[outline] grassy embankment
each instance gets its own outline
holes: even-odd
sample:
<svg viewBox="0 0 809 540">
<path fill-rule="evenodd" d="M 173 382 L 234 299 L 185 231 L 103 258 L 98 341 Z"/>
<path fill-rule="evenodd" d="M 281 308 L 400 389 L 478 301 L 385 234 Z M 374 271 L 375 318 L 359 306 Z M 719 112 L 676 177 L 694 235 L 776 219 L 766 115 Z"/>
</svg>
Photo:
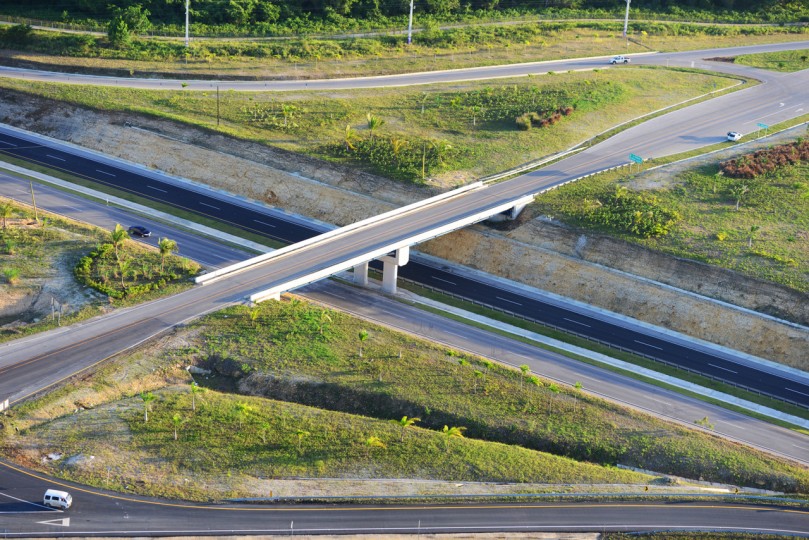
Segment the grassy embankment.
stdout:
<svg viewBox="0 0 809 540">
<path fill-rule="evenodd" d="M 139 492 L 199 498 L 205 489 L 183 478 L 196 478 L 251 477 L 421 478 L 466 481 L 597 483 L 649 482 L 653 479 L 610 468 L 617 463 L 694 478 L 803 493 L 809 488 L 809 471 L 726 440 L 662 421 L 595 398 L 576 387 L 568 388 L 523 372 L 422 342 L 340 313 L 295 301 L 264 303 L 255 308 L 237 306 L 206 317 L 178 335 L 173 345 L 152 346 L 107 367 L 98 376 L 16 409 L 14 421 L 21 431 L 19 436 L 6 435 L 6 448 L 20 459 L 33 463 L 44 450 L 96 456 L 91 465 L 74 467 L 51 464 L 48 468 L 77 481 L 108 486 L 136 485 Z M 192 397 L 183 366 L 192 363 L 213 367 L 219 376 L 198 381 L 212 388 Z M 227 494 L 245 494 L 244 484 L 228 483 Z M 420 420 L 404 430 L 397 421 L 405 415 Z M 234 395 L 235 389 L 267 397 Z M 453 428 L 461 428 L 465 438 L 452 437 Z M 86 410 L 71 415 L 78 402 Z M 155 402 L 141 399 L 151 391 Z M 711 419 L 695 419 L 708 427 Z M 148 423 L 144 418 L 147 404 L 150 408 Z"/>
<path fill-rule="evenodd" d="M 800 71 L 809 68 L 809 51 L 805 50 L 786 51 L 749 55 L 742 55 L 735 58 L 735 63 L 746 65 L 763 69 L 781 72 L 791 72 Z"/>
<path fill-rule="evenodd" d="M 655 51 L 675 51 L 736 46 L 742 38 L 747 45 L 804 39 L 808 28 L 800 26 L 759 26 L 705 25 L 677 22 L 633 22 L 630 37 L 644 44 L 640 45 L 622 38 L 623 24 L 618 21 L 561 21 L 435 29 L 415 34 L 413 44 L 408 46 L 404 35 L 334 39 L 306 37 L 267 41 L 255 40 L 215 41 L 195 38 L 188 50 L 180 41 L 155 38 L 135 39 L 129 47 L 118 49 L 109 46 L 105 37 L 42 31 L 37 30 L 24 35 L 9 34 L 9 29 L 0 28 L 0 44 L 4 44 L 3 61 L 62 70 L 101 72 L 123 75 L 147 75 L 162 74 L 174 77 L 253 78 L 273 79 L 339 77 L 425 71 L 487 65 Z"/>
<path fill-rule="evenodd" d="M 642 187 L 627 193 L 642 193 L 654 200 L 656 206 L 677 212 L 680 218 L 667 235 L 645 239 L 612 226 L 592 222 L 592 210 L 616 192 L 616 178 L 612 175 L 591 177 L 548 193 L 537 199 L 531 212 L 551 215 L 574 226 L 594 229 L 655 250 L 734 270 L 746 275 L 781 284 L 803 292 L 809 291 L 809 277 L 805 271 L 809 266 L 809 187 L 806 181 L 809 165 L 805 162 L 778 168 L 772 172 L 749 179 L 731 178 L 720 173 L 719 163 L 697 167 L 667 179 L 660 187 L 643 189 L 644 174 L 619 178 L 617 182 Z"/>
<path fill-rule="evenodd" d="M 674 70 L 641 69 L 620 67 L 589 73 L 561 73 L 538 77 L 417 87 L 331 92 L 257 93 L 184 91 L 180 88 L 165 91 L 47 84 L 4 79 L 0 84 L 5 87 L 100 110 L 132 112 L 168 119 L 291 150 L 359 166 L 403 181 L 421 183 L 424 177 L 452 176 L 452 184 L 497 172 L 575 145 L 624 121 L 703 94 L 739 84 L 736 79 Z M 547 127 L 519 130 L 514 119 L 526 113 L 537 112 L 544 118 L 562 107 L 573 107 L 572 114 Z M 659 85 L 660 76 L 666 76 L 667 85 Z M 376 120 L 373 128 L 369 115 Z"/>
</svg>

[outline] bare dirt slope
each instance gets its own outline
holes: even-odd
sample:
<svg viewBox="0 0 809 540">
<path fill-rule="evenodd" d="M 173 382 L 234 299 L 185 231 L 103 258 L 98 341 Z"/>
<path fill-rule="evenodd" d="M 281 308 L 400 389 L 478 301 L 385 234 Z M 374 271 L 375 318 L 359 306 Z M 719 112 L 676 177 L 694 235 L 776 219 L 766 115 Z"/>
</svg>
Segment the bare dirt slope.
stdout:
<svg viewBox="0 0 809 540">
<path fill-rule="evenodd" d="M 607 238 L 581 234 L 540 219 L 534 219 L 507 233 L 497 232 L 483 226 L 470 227 L 419 246 L 419 250 L 704 339 L 803 369 L 809 369 L 809 330 L 771 320 L 671 288 L 676 287 L 809 326 L 809 297 L 795 291 L 696 263 L 672 258 Z M 0 121 L 136 162 L 334 224 L 343 225 L 434 194 L 430 190 L 408 186 L 287 152 L 160 120 L 90 111 L 0 90 Z"/>
</svg>

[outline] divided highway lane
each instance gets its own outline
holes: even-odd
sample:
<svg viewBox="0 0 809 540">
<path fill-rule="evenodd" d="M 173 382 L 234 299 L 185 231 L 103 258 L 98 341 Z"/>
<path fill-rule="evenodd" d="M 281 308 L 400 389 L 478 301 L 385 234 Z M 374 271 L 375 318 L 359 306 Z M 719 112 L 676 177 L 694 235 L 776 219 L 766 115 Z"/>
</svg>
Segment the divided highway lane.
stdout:
<svg viewBox="0 0 809 540">
<path fill-rule="evenodd" d="M 79 486 L 67 485 L 74 498 L 74 507 L 64 512 L 44 509 L 38 504 L 46 488 L 65 484 L 23 471 L 0 461 L 0 527 L 5 538 L 48 536 L 143 536 L 286 534 L 352 534 L 380 535 L 389 534 L 510 532 L 516 534 L 532 531 L 579 532 L 666 530 L 698 530 L 747 531 L 809 537 L 809 511 L 785 507 L 713 502 L 651 502 L 628 503 L 621 501 L 598 503 L 579 502 L 475 503 L 460 505 L 431 504 L 397 505 L 241 505 L 193 504 L 176 501 L 165 501 L 96 491 Z"/>
<path fill-rule="evenodd" d="M 767 372 L 755 366 L 741 364 L 730 356 L 724 358 L 714 350 L 699 349 L 673 341 L 662 335 L 650 335 L 649 331 L 629 327 L 594 311 L 588 313 L 549 303 L 540 297 L 531 297 L 525 292 L 507 291 L 493 282 L 471 279 L 440 268 L 414 257 L 409 264 L 399 269 L 401 277 L 540 322 L 650 357 L 659 359 L 719 379 L 809 407 L 809 385 L 806 381 L 786 378 L 783 373 Z M 324 231 L 262 211 L 258 207 L 241 204 L 204 190 L 170 182 L 158 174 L 148 175 L 136 168 L 114 165 L 111 161 L 73 154 L 68 147 L 45 146 L 36 138 L 23 137 L 3 129 L 0 133 L 0 151 L 38 163 L 46 163 L 46 159 L 58 158 L 59 169 L 105 185 L 109 185 L 152 200 L 194 212 L 280 241 L 292 243 L 314 236 Z M 153 325 L 147 322 L 139 330 L 149 330 Z M 468 207 L 476 207 L 478 203 L 461 202 Z M 504 197 L 494 194 L 497 202 Z"/>
</svg>

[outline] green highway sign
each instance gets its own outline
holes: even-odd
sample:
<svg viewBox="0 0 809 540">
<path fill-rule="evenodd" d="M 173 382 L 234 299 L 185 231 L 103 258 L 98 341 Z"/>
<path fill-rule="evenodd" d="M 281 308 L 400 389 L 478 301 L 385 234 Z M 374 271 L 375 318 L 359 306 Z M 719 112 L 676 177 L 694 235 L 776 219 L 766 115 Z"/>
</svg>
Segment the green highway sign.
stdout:
<svg viewBox="0 0 809 540">
<path fill-rule="evenodd" d="M 639 164 L 643 162 L 643 158 L 634 154 L 630 154 L 629 157 L 629 158 L 631 161 Z"/>
<path fill-rule="evenodd" d="M 761 123 L 757 123 L 757 126 L 762 129 L 768 129 L 769 126 L 766 124 Z"/>
</svg>

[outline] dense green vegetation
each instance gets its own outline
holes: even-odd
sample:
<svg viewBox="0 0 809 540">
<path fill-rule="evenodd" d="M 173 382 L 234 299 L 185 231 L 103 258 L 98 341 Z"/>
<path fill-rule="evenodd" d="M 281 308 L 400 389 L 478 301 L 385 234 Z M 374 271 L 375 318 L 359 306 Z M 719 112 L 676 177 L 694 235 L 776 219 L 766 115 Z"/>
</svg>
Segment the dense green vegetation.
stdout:
<svg viewBox="0 0 809 540">
<path fill-rule="evenodd" d="M 610 201 L 615 192 L 615 179 L 606 176 L 585 179 L 545 194 L 536 200 L 534 212 L 550 215 L 574 225 L 592 226 L 657 250 L 735 270 L 748 275 L 789 286 L 800 291 L 809 291 L 809 241 L 809 185 L 806 181 L 809 165 L 806 160 L 793 164 L 765 156 L 762 160 L 782 164 L 767 172 L 747 178 L 735 178 L 722 172 L 720 163 L 699 167 L 679 175 L 660 188 L 638 191 L 619 189 L 634 196 L 653 200 L 661 207 L 676 213 L 681 219 L 670 229 L 669 234 L 643 240 L 631 231 L 592 219 L 593 208 L 611 208 Z M 756 159 L 752 153 L 737 161 L 752 164 Z M 643 175 L 636 179 L 628 179 L 634 184 L 643 185 Z M 754 170 L 749 166 L 743 166 L 744 171 Z"/>
<path fill-rule="evenodd" d="M 130 238 L 126 230 L 117 224 L 115 229 L 109 235 L 108 242 L 99 244 L 94 250 L 80 259 L 74 269 L 74 274 L 79 281 L 105 294 L 111 298 L 133 298 L 163 289 L 169 284 L 187 280 L 201 269 L 198 264 L 187 259 L 172 255 L 177 249 L 177 243 L 167 238 L 161 238 L 158 243 L 158 253 L 148 250 L 125 249 L 124 244 Z"/>
<path fill-rule="evenodd" d="M 0 27 L 0 46 L 13 50 L 72 57 L 104 58 L 145 61 L 145 60 L 219 62 L 234 58 L 246 58 L 255 61 L 290 62 L 365 59 L 374 59 L 382 57 L 407 58 L 414 55 L 428 56 L 450 52 L 463 53 L 513 47 L 524 49 L 534 58 L 541 54 L 542 48 L 553 42 L 555 36 L 564 33 L 601 36 L 619 36 L 624 25 L 618 21 L 580 21 L 539 22 L 496 26 L 474 26 L 442 29 L 435 27 L 414 34 L 412 45 L 408 45 L 404 35 L 333 38 L 299 37 L 281 40 L 246 40 L 234 41 L 194 40 L 187 49 L 182 41 L 140 38 L 132 35 L 121 28 L 121 19 L 118 25 L 111 26 L 107 36 L 40 31 L 25 25 Z M 656 46 L 655 42 L 689 37 L 738 38 L 765 36 L 794 35 L 797 40 L 806 32 L 806 26 L 707 26 L 690 23 L 634 22 L 631 30 L 635 37 Z"/>
<path fill-rule="evenodd" d="M 409 9 L 409 0 L 310 0 L 306 1 L 234 0 L 197 0 L 191 4 L 194 33 L 250 33 L 267 35 L 312 32 L 356 31 L 377 28 L 404 28 Z M 416 20 L 435 22 L 497 20 L 531 17 L 560 18 L 618 18 L 623 16 L 625 5 L 623 1 L 570 0 L 538 3 L 530 0 L 518 0 L 502 3 L 498 0 L 428 0 L 417 4 Z M 633 8 L 633 19 L 666 18 L 684 21 L 777 22 L 792 22 L 809 19 L 809 8 L 805 0 L 769 0 L 762 2 L 747 0 L 656 0 Z M 1 0 L 0 12 L 91 26 L 101 26 L 120 15 L 121 11 L 139 5 L 157 27 L 180 29 L 184 20 L 183 3 L 169 0 L 120 0 L 113 2 L 85 0 L 62 0 L 55 4 L 49 0 L 31 0 L 23 6 L 10 0 Z"/>
</svg>

